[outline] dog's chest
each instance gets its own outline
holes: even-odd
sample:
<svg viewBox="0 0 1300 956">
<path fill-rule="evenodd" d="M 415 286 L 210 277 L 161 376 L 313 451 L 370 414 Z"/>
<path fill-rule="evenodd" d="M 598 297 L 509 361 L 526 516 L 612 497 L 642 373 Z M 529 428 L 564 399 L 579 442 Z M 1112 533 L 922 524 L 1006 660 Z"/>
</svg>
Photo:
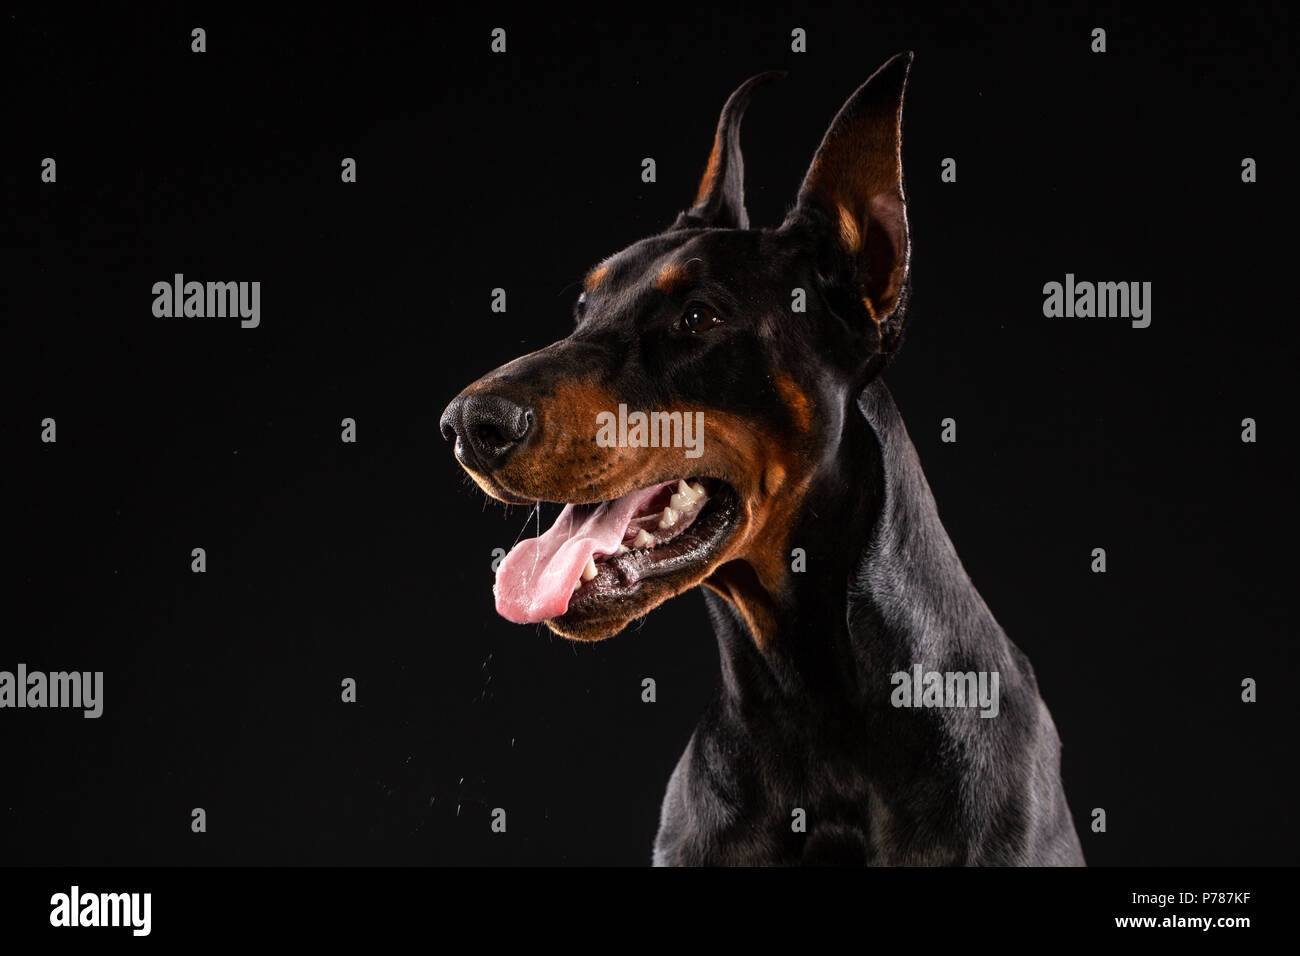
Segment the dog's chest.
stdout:
<svg viewBox="0 0 1300 956">
<path fill-rule="evenodd" d="M 782 737 L 743 735 L 705 721 L 696 731 L 670 779 L 664 800 L 654 854 L 655 865 L 941 865 L 955 862 L 960 856 L 940 837 L 917 838 L 917 821 L 895 811 L 867 773 L 868 758 L 855 748 L 817 746 L 818 734 Z"/>
</svg>

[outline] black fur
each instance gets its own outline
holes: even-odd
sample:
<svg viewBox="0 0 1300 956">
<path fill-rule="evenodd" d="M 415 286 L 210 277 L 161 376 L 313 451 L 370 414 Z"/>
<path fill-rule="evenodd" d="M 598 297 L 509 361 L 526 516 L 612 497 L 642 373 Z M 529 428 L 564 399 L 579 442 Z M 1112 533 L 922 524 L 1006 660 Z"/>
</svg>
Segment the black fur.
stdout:
<svg viewBox="0 0 1300 956">
<path fill-rule="evenodd" d="M 900 159 L 902 99 L 911 57 L 890 60 L 848 100 L 828 132 L 790 215 L 778 229 L 747 229 L 738 136 L 744 105 L 763 75 L 748 82 L 726 103 L 715 138 L 719 153 L 695 203 L 663 234 L 640 241 L 607 260 L 577 307 L 571 336 L 490 373 L 456 399 L 444 414 L 443 429 L 481 485 L 508 501 L 547 497 L 544 491 L 507 488 L 510 456 L 552 462 L 547 436 L 584 426 L 547 419 L 557 392 L 572 380 L 596 384 L 602 394 L 636 408 L 695 406 L 722 410 L 789 451 L 808 483 L 787 535 L 817 563 L 767 594 L 773 624 L 760 642 L 728 599 L 705 592 L 722 660 L 722 682 L 670 780 L 653 854 L 656 864 L 1083 864 L 1082 854 L 1059 776 L 1059 740 L 1027 659 L 1003 633 L 966 574 L 945 531 L 906 429 L 879 374 L 901 343 L 910 290 L 910 245 Z M 998 672 L 1000 713 L 984 719 L 975 708 L 902 708 L 891 705 L 892 676 L 920 665 L 925 672 Z M 723 319 L 704 334 L 683 331 L 679 319 L 693 302 Z M 655 280 L 666 266 L 690 265 L 689 281 L 663 286 Z M 618 607 L 587 636 L 607 636 L 627 623 Z M 807 290 L 807 310 L 790 309 L 794 288 Z M 788 399 L 792 391 L 808 404 L 804 422 Z M 794 810 L 805 812 L 807 832 L 792 828 Z M 732 560 L 731 573 L 755 575 L 743 560 Z M 582 634 L 571 610 L 558 623 Z M 673 476 L 654 473 L 642 486 Z"/>
<path fill-rule="evenodd" d="M 1083 857 L 1059 776 L 1059 741 L 1028 660 L 1005 636 L 967 576 L 943 527 L 907 431 L 883 382 L 875 381 L 859 397 L 835 456 L 841 466 L 816 495 L 818 510 L 796 535 L 829 571 L 797 576 L 796 591 L 779 626 L 781 653 L 761 654 L 727 601 L 705 592 L 722 657 L 722 681 L 669 782 L 654 850 L 655 864 L 1083 865 Z M 901 709 L 891 706 L 889 676 L 919 663 L 928 671 L 999 671 L 1002 707 L 998 718 L 984 719 L 973 709 Z M 792 832 L 792 809 L 806 810 L 807 834 Z"/>
</svg>

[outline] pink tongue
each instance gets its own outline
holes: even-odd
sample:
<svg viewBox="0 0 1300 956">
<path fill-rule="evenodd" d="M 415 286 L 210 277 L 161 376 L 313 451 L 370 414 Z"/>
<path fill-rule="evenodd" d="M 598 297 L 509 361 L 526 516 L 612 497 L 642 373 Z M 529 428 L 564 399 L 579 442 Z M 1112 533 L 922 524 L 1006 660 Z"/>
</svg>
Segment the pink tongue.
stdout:
<svg viewBox="0 0 1300 956">
<path fill-rule="evenodd" d="M 522 541 L 513 548 L 498 567 L 494 589 L 497 613 L 514 623 L 534 623 L 563 615 L 567 611 L 570 597 L 588 559 L 596 555 L 611 555 L 622 542 L 632 518 L 661 491 L 675 483 L 668 482 L 595 505 L 566 505 L 552 526 L 539 537 Z"/>
</svg>

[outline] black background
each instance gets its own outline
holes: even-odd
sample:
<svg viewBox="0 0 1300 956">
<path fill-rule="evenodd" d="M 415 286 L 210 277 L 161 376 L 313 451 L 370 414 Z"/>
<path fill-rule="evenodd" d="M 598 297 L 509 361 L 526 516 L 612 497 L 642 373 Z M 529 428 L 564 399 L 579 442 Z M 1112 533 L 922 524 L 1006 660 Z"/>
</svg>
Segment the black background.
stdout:
<svg viewBox="0 0 1300 956">
<path fill-rule="evenodd" d="M 104 670 L 105 716 L 46 710 L 0 711 L 0 860 L 9 863 L 647 863 L 664 785 L 717 678 L 717 655 L 698 593 L 680 597 L 612 641 L 586 647 L 501 621 L 491 609 L 491 549 L 511 546 L 525 523 L 467 485 L 436 427 L 446 401 L 485 370 L 565 335 L 579 278 L 598 259 L 667 224 L 694 194 L 722 101 L 749 74 L 776 67 L 791 74 L 755 98 L 743 134 L 753 223 L 778 224 L 831 117 L 851 91 L 893 52 L 914 49 L 904 139 L 915 283 L 909 342 L 888 376 L 959 554 L 1002 626 L 1030 656 L 1064 742 L 1064 781 L 1090 864 L 1297 863 L 1293 622 L 1293 382 L 1292 25 L 1281 4 L 1156 20 L 1095 6 L 1066 13 L 1007 6 L 953 15 L 907 4 L 714 10 L 648 6 L 393 17 L 362 11 L 237 18 L 217 7 L 178 5 L 160 14 L 5 13 L 2 407 L 4 588 L 0 668 Z M 178 272 L 197 280 L 261 280 L 263 323 L 153 317 L 151 285 Z M 1153 323 L 1042 317 L 1042 285 L 1070 272 L 1082 279 L 1153 282 Z M 1091 548 L 1107 548 L 1109 573 L 1089 573 Z M 508 54 L 489 53 L 492 27 L 508 29 Z M 958 420 L 958 444 L 939 443 L 939 420 Z M 358 184 L 339 182 L 342 157 L 358 159 Z M 358 420 L 359 443 L 339 442 L 341 418 Z M 490 808 L 508 810 L 508 833 L 489 832 Z M 1108 29 L 1108 53 L 1089 52 L 1092 27 Z M 39 442 L 43 417 L 58 419 L 58 444 Z M 1239 441 L 1244 416 L 1259 420 L 1259 443 Z M 1239 701 L 1244 676 L 1259 680 L 1259 703 Z M 1259 183 L 1240 182 L 1242 157 L 1259 161 Z M 190 573 L 191 548 L 207 548 L 208 573 Z M 358 680 L 359 703 L 339 702 L 342 678 Z M 940 160 L 958 159 L 958 183 L 940 183 Z M 190 53 L 192 27 L 207 29 L 208 53 Z M 39 181 L 44 156 L 57 158 L 58 184 Z M 208 833 L 190 833 L 191 808 L 206 808 Z M 1089 832 L 1091 808 L 1107 809 L 1108 832 Z M 808 53 L 789 52 L 794 26 L 808 30 Z M 509 291 L 505 316 L 488 309 L 496 286 Z M 640 182 L 644 156 L 657 159 L 658 183 Z M 657 679 L 658 703 L 640 702 L 644 676 Z"/>
</svg>

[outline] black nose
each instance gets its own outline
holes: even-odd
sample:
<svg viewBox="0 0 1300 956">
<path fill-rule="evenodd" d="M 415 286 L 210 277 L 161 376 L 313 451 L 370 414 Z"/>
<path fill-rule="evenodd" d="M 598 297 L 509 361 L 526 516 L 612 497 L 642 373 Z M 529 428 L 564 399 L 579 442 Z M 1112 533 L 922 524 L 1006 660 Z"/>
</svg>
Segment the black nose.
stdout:
<svg viewBox="0 0 1300 956">
<path fill-rule="evenodd" d="M 448 440 L 455 439 L 455 455 L 463 464 L 482 472 L 488 472 L 501 465 L 512 450 L 520 445 L 533 427 L 534 417 L 532 411 L 502 397 L 489 394 L 462 394 L 452 401 L 444 411 L 440 421 L 441 434 Z"/>
</svg>

